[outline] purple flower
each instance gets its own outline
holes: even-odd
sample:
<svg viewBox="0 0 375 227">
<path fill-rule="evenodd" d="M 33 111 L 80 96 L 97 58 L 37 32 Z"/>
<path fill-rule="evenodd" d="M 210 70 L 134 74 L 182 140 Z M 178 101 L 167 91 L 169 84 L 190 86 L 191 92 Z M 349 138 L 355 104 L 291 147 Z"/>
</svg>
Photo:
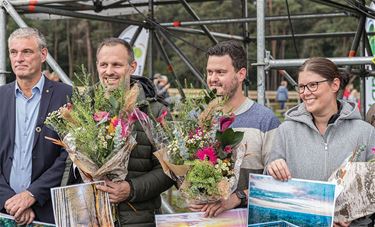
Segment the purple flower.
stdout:
<svg viewBox="0 0 375 227">
<path fill-rule="evenodd" d="M 220 123 L 220 130 L 218 131 L 223 132 L 230 127 L 230 125 L 234 122 L 235 118 L 235 115 L 230 115 L 232 116 L 227 117 L 229 116 L 224 116 L 220 117 L 219 121 Z"/>
</svg>

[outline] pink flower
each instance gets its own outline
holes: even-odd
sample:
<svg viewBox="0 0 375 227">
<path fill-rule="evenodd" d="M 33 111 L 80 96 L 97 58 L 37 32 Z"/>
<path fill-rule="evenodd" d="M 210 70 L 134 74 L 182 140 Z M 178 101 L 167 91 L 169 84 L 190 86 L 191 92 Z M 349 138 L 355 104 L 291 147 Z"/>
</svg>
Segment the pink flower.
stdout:
<svg viewBox="0 0 375 227">
<path fill-rule="evenodd" d="M 206 147 L 202 149 L 199 149 L 196 154 L 199 159 L 202 160 L 206 160 L 207 157 L 208 159 L 208 161 L 215 165 L 217 163 L 217 159 L 214 148 L 210 146 L 211 147 Z"/>
<path fill-rule="evenodd" d="M 109 113 L 104 111 L 98 111 L 100 112 L 96 112 L 93 117 L 96 122 L 105 121 L 107 121 L 109 117 Z"/>
<path fill-rule="evenodd" d="M 142 121 L 146 121 L 148 117 L 147 114 L 146 114 L 137 108 L 129 115 L 128 120 L 129 124 L 132 124 L 136 122 L 137 120 Z"/>
<path fill-rule="evenodd" d="M 230 153 L 232 152 L 232 147 L 229 145 L 228 145 L 224 147 L 224 152 L 229 154 Z"/>
<path fill-rule="evenodd" d="M 164 110 L 163 110 L 161 115 L 160 116 L 156 118 L 156 121 L 162 125 L 163 127 L 165 124 L 165 117 L 167 116 L 168 112 L 168 111 L 165 107 Z"/>
<path fill-rule="evenodd" d="M 375 154 L 375 147 L 372 148 L 372 153 Z"/>
<path fill-rule="evenodd" d="M 129 125 L 126 121 L 122 120 L 120 120 L 121 128 L 122 129 L 121 136 L 122 138 L 126 138 L 128 136 L 129 130 Z"/>
<path fill-rule="evenodd" d="M 197 128 L 193 131 L 189 132 L 188 137 L 189 135 L 189 139 L 191 139 L 196 135 L 199 137 L 203 137 L 204 135 L 203 130 L 199 127 Z"/>
<path fill-rule="evenodd" d="M 203 137 L 204 134 L 202 128 L 198 127 L 195 132 L 196 135 L 200 137 Z"/>
<path fill-rule="evenodd" d="M 234 122 L 235 118 L 235 115 L 230 115 L 232 116 L 227 117 L 229 116 L 224 116 L 220 117 L 219 121 L 220 123 L 220 130 L 218 131 L 223 132 L 230 127 L 230 125 Z"/>
</svg>

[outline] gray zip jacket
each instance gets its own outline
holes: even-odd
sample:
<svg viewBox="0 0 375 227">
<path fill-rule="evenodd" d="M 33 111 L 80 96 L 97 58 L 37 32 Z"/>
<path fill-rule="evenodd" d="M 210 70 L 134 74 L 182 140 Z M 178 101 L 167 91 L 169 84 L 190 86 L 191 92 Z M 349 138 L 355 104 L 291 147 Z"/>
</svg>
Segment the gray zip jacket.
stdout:
<svg viewBox="0 0 375 227">
<path fill-rule="evenodd" d="M 287 111 L 285 122 L 282 123 L 277 130 L 274 139 L 272 150 L 266 158 L 266 165 L 277 159 L 284 159 L 288 165 L 292 178 L 327 181 L 330 176 L 353 151 L 359 145 L 367 145 L 366 151 L 361 154 L 359 158 L 360 161 L 367 161 L 373 157 L 372 148 L 375 147 L 375 131 L 374 127 L 362 120 L 359 112 L 356 108 L 356 104 L 340 100 L 342 107 L 338 117 L 333 123 L 329 124 L 324 135 L 321 135 L 316 126 L 314 125 L 312 115 L 306 109 L 303 103 Z"/>
</svg>

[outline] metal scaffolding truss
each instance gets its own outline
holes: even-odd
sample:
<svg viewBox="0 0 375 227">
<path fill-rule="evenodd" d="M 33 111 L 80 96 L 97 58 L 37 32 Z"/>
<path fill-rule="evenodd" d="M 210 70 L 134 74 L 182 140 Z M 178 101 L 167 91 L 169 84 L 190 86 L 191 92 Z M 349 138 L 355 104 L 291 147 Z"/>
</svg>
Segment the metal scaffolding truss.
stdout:
<svg viewBox="0 0 375 227">
<path fill-rule="evenodd" d="M 364 22 L 367 17 L 375 18 L 375 13 L 365 5 L 363 0 L 347 0 L 345 5 L 342 1 L 324 0 L 312 0 L 318 4 L 323 4 L 332 8 L 336 12 L 317 14 L 284 15 L 265 17 L 265 0 L 241 0 L 242 16 L 238 18 L 233 18 L 202 20 L 189 4 L 203 1 L 201 0 L 94 0 L 90 1 L 82 0 L 0 0 L 0 84 L 5 84 L 6 67 L 5 63 L 6 53 L 6 17 L 7 13 L 21 27 L 27 26 L 18 14 L 35 15 L 39 14 L 52 16 L 82 18 L 131 25 L 136 25 L 150 29 L 150 39 L 148 57 L 149 77 L 153 76 L 153 49 L 157 48 L 168 66 L 172 77 L 174 78 L 182 96 L 184 96 L 182 88 L 177 79 L 178 75 L 173 71 L 173 67 L 167 52 L 161 42 L 161 37 L 167 46 L 177 54 L 188 67 L 197 80 L 201 82 L 203 87 L 207 87 L 203 75 L 191 62 L 171 38 L 172 32 L 180 32 L 203 35 L 207 36 L 214 44 L 218 42 L 216 38 L 235 39 L 242 41 L 248 53 L 248 44 L 253 41 L 257 43 L 257 62 L 253 65 L 257 67 L 257 77 L 258 103 L 265 105 L 265 86 L 266 72 L 271 69 L 299 66 L 306 59 L 296 59 L 282 60 L 274 59 L 266 50 L 265 39 L 297 39 L 354 36 L 351 52 L 351 56 L 340 58 L 331 58 L 335 63 L 346 66 L 346 70 L 350 70 L 352 65 L 363 65 L 372 63 L 370 57 L 355 57 L 361 39 L 364 47 L 368 45 L 367 35 L 364 29 Z M 281 35 L 270 36 L 265 34 L 265 23 L 271 21 L 294 20 L 321 18 L 333 18 L 351 16 L 358 19 L 358 31 L 346 32 Z M 194 21 L 176 21 L 160 23 L 154 20 L 154 11 L 156 6 L 179 4 L 193 17 Z M 214 32 L 209 29 L 206 25 L 221 24 L 229 23 L 244 23 L 242 34 L 236 35 Z M 70 79 L 61 69 L 51 56 L 46 60 L 53 70 L 57 72 L 63 81 L 70 84 Z M 137 21 L 124 19 L 114 16 L 127 14 L 141 11 L 148 16 L 142 21 Z M 247 12 L 248 2 L 256 3 L 257 17 L 249 17 Z M 249 23 L 256 23 L 257 29 L 257 36 L 250 36 L 249 31 Z M 283 72 L 293 85 L 295 81 L 284 71 Z M 198 26 L 202 29 L 194 29 L 188 26 Z M 213 2 L 220 0 L 203 0 Z"/>
</svg>

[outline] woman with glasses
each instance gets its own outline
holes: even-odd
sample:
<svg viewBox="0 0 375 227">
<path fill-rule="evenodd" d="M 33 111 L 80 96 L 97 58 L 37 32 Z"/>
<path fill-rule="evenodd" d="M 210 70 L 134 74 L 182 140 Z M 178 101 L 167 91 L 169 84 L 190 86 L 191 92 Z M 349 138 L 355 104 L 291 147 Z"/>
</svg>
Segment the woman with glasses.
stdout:
<svg viewBox="0 0 375 227">
<path fill-rule="evenodd" d="M 327 181 L 330 176 L 355 149 L 359 145 L 367 145 L 366 151 L 360 154 L 359 161 L 366 161 L 373 157 L 371 150 L 375 145 L 375 130 L 371 125 L 362 120 L 356 104 L 350 102 L 337 99 L 340 88 L 344 86 L 346 78 L 340 74 L 335 64 L 329 60 L 324 58 L 310 58 L 298 69 L 298 81 L 297 90 L 303 103 L 287 111 L 285 120 L 279 127 L 274 138 L 273 147 L 266 159 L 266 170 L 268 174 L 279 180 L 286 181 L 291 178 L 296 178 L 314 180 Z M 346 226 L 346 223 L 336 223 L 335 226 Z"/>
</svg>

